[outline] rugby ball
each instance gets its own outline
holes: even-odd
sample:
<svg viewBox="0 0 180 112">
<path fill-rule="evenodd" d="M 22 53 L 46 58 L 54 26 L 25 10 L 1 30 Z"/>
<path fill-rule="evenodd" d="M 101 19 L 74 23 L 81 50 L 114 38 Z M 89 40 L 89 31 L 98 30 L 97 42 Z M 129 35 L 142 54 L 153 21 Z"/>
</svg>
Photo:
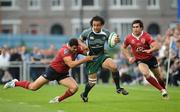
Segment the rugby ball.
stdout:
<svg viewBox="0 0 180 112">
<path fill-rule="evenodd" d="M 111 49 L 112 48 L 116 46 L 115 42 L 115 38 L 117 38 L 117 34 L 115 32 L 111 32 L 113 33 L 110 33 L 108 40 L 108 45 Z"/>
</svg>

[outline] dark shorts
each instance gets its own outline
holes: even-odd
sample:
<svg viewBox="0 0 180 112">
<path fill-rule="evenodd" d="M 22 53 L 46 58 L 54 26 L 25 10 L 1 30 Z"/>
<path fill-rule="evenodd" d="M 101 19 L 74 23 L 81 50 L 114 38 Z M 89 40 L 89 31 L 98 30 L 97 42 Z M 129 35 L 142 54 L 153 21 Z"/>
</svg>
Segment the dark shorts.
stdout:
<svg viewBox="0 0 180 112">
<path fill-rule="evenodd" d="M 44 74 L 42 76 L 46 79 L 50 81 L 51 81 L 55 80 L 59 82 L 59 81 L 68 77 L 70 77 L 69 74 L 70 73 L 60 73 L 56 72 L 53 68 L 49 66 L 46 70 Z"/>
<path fill-rule="evenodd" d="M 104 53 L 102 54 L 101 54 L 95 58 L 93 60 L 86 63 L 86 67 L 88 75 L 90 75 L 94 73 L 97 73 L 100 68 L 101 68 L 104 61 L 108 58 L 110 58 L 110 56 L 108 54 Z"/>
<path fill-rule="evenodd" d="M 143 63 L 147 64 L 150 69 L 153 68 L 158 68 L 159 67 L 156 57 L 153 57 L 148 60 L 136 60 L 136 64 L 138 65 L 139 63 Z"/>
</svg>

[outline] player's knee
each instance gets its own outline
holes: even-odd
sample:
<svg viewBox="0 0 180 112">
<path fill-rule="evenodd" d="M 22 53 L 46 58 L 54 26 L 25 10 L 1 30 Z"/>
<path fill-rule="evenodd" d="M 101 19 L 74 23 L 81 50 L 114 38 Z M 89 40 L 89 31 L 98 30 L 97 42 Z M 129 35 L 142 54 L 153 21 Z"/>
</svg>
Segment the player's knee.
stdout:
<svg viewBox="0 0 180 112">
<path fill-rule="evenodd" d="M 28 89 L 34 91 L 38 90 L 39 88 L 36 86 L 32 84 L 30 85 L 29 85 Z"/>
<path fill-rule="evenodd" d="M 151 75 L 148 73 L 143 73 L 144 77 L 147 78 Z"/>
<path fill-rule="evenodd" d="M 117 72 L 118 70 L 116 66 L 112 66 L 111 69 L 112 72 Z"/>
<path fill-rule="evenodd" d="M 73 93 L 77 92 L 79 88 L 78 85 L 74 85 L 69 88 L 72 93 Z"/>
<path fill-rule="evenodd" d="M 140 71 L 143 75 L 143 76 L 147 78 L 148 76 L 149 78 L 150 74 L 149 70 L 146 70 L 140 69 Z"/>
<path fill-rule="evenodd" d="M 35 91 L 39 89 L 38 88 L 34 86 L 29 86 L 29 90 Z"/>
<path fill-rule="evenodd" d="M 119 74 L 119 72 L 117 68 L 112 70 L 112 74 Z"/>
</svg>

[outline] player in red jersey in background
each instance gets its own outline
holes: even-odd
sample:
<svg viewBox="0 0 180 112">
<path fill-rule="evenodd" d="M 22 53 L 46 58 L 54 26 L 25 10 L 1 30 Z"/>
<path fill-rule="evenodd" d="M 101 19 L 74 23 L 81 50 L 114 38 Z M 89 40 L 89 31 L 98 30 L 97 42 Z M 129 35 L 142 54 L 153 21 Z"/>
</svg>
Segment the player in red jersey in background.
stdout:
<svg viewBox="0 0 180 112">
<path fill-rule="evenodd" d="M 70 68 L 76 67 L 76 66 L 88 61 L 90 61 L 92 60 L 94 56 L 87 56 L 79 60 L 77 60 L 75 61 L 76 56 L 79 54 L 86 54 L 86 51 L 83 51 L 80 47 L 78 43 L 78 40 L 73 38 L 73 39 L 70 40 L 67 45 L 64 45 L 58 52 L 56 56 L 52 61 L 46 71 L 46 72 L 33 82 L 25 81 L 19 81 L 16 79 L 13 80 L 9 82 L 4 85 L 4 89 L 9 88 L 18 87 L 22 87 L 29 90 L 35 91 L 42 87 L 42 86 L 50 81 L 57 80 L 59 84 L 61 84 L 68 88 L 68 89 L 62 96 L 58 96 L 49 101 L 49 103 L 56 103 L 60 102 L 65 99 L 73 95 L 78 89 L 78 85 L 75 80 L 71 77 L 70 77 L 68 72 Z"/>
<path fill-rule="evenodd" d="M 140 20 L 136 20 L 132 22 L 132 34 L 127 35 L 121 47 L 122 52 L 130 63 L 132 64 L 132 63 L 136 62 L 140 71 L 145 77 L 148 82 L 155 87 L 160 91 L 161 91 L 163 98 L 168 98 L 168 94 L 165 88 L 165 84 L 163 80 L 163 75 L 160 71 L 156 57 L 153 56 L 153 52 L 155 52 L 159 50 L 159 45 L 155 41 L 148 33 L 143 31 L 144 25 L 143 27 L 143 22 Z M 131 48 L 132 54 L 135 56 L 131 56 L 131 55 L 128 50 L 128 46 L 132 47 Z M 150 70 L 151 70 L 155 77 L 155 78 L 150 75 Z"/>
</svg>

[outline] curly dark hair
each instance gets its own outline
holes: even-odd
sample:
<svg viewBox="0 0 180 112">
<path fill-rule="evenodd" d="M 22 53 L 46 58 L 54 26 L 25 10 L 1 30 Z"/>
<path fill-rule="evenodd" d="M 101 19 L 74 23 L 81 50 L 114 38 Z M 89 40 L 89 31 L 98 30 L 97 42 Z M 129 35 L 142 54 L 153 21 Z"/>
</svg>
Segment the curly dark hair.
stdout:
<svg viewBox="0 0 180 112">
<path fill-rule="evenodd" d="M 105 23 L 104 19 L 102 17 L 98 16 L 94 16 L 91 20 L 90 23 L 91 27 L 93 25 L 93 21 L 100 21 L 103 26 Z"/>
<path fill-rule="evenodd" d="M 78 40 L 75 38 L 73 38 L 69 40 L 68 44 L 70 47 L 74 46 L 78 46 Z"/>
</svg>

